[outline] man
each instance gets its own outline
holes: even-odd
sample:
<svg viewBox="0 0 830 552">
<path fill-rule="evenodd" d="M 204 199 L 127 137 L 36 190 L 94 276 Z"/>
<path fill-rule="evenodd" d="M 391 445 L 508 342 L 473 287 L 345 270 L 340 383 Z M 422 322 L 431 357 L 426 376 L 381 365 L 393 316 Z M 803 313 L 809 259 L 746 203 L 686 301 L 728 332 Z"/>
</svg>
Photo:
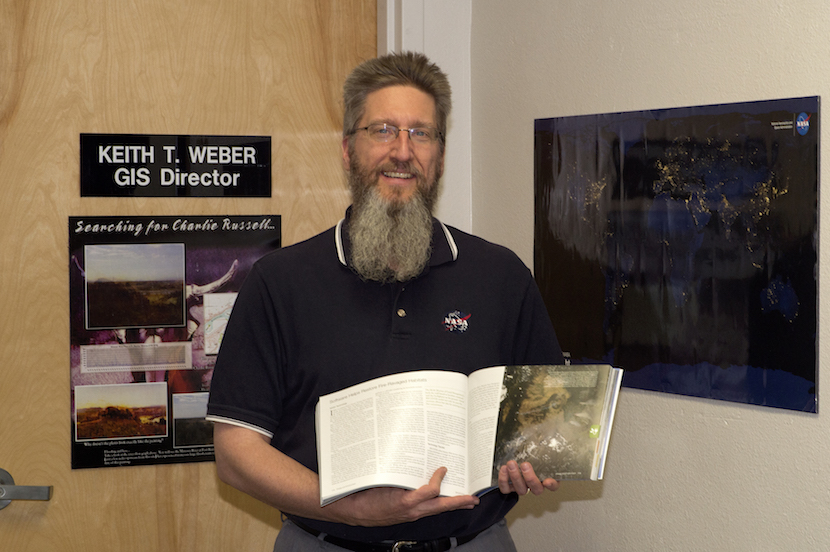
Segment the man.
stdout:
<svg viewBox="0 0 830 552">
<path fill-rule="evenodd" d="M 414 491 L 393 488 L 367 489 L 320 508 L 313 412 L 319 396 L 386 374 L 424 369 L 445 369 L 469 374 L 480 367 L 509 364 L 562 363 L 562 355 L 548 316 L 530 272 L 512 252 L 441 224 L 431 216 L 442 174 L 450 89 L 446 76 L 423 55 L 404 52 L 367 61 L 355 69 L 344 85 L 345 106 L 342 154 L 353 202 L 344 220 L 316 237 L 266 256 L 252 270 L 236 302 L 216 364 L 207 418 L 214 421 L 217 469 L 223 481 L 281 510 L 286 519 L 274 550 L 445 550 L 456 544 L 460 550 L 515 550 L 502 520 L 521 494 L 557 489 L 556 480 L 539 481 L 529 464 L 510 462 L 499 472 L 499 490 L 480 496 L 438 496 L 446 468 L 437 469 L 428 484 Z"/>
</svg>

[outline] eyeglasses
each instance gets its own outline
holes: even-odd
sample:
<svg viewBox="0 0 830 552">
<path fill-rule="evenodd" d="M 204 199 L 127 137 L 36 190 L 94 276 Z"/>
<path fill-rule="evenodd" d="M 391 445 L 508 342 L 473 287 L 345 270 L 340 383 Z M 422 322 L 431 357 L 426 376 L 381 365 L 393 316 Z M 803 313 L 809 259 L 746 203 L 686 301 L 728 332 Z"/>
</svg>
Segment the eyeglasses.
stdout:
<svg viewBox="0 0 830 552">
<path fill-rule="evenodd" d="M 353 133 L 360 131 L 365 130 L 370 138 L 376 142 L 383 143 L 388 143 L 397 139 L 400 132 L 403 131 L 407 132 L 413 143 L 422 144 L 428 144 L 434 142 L 441 134 L 438 130 L 430 127 L 401 128 L 385 123 L 378 123 L 355 129 Z"/>
</svg>

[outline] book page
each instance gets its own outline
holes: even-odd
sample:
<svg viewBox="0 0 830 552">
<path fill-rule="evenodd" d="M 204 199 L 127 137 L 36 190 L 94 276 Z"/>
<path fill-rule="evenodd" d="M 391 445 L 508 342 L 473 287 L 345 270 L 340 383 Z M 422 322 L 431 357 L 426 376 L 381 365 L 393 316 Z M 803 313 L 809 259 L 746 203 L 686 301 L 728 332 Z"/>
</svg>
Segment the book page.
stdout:
<svg viewBox="0 0 830 552">
<path fill-rule="evenodd" d="M 425 484 L 437 468 L 446 467 L 447 472 L 442 482 L 441 494 L 447 496 L 469 494 L 467 483 L 468 478 L 467 465 L 467 377 L 462 374 L 447 372 L 432 372 L 429 382 L 425 387 L 425 404 L 427 435 L 427 454 L 425 470 Z"/>
<path fill-rule="evenodd" d="M 386 376 L 320 398 L 317 423 L 321 494 L 324 500 L 373 486 L 396 486 L 414 489 L 427 483 L 435 469 L 445 465 L 449 470 L 442 485 L 442 495 L 466 494 L 466 427 L 464 420 L 466 409 L 466 376 L 458 373 L 438 371 L 418 371 Z"/>
<path fill-rule="evenodd" d="M 597 446 L 598 452 L 592 472 L 592 479 L 601 480 L 604 474 L 604 469 L 609 442 L 619 393 L 622 381 L 623 369 L 612 367 L 609 374 L 603 410 L 601 416 L 601 430 Z"/>
<path fill-rule="evenodd" d="M 504 366 L 479 369 L 469 376 L 468 382 L 469 458 L 468 465 L 470 481 L 469 486 L 472 492 L 477 493 L 492 486 L 492 479 L 491 474 L 493 467 L 494 450 L 498 420 L 499 406 L 503 390 Z"/>
<path fill-rule="evenodd" d="M 540 479 L 551 477 L 555 479 L 591 479 L 602 423 L 603 404 L 606 396 L 606 384 L 610 367 L 606 365 L 573 365 L 569 366 L 522 366 L 508 367 L 505 374 L 505 391 L 502 402 L 496 441 L 495 466 L 499 466 L 512 459 L 520 462 L 527 461 L 531 463 Z M 498 476 L 494 466 L 493 478 Z"/>
</svg>

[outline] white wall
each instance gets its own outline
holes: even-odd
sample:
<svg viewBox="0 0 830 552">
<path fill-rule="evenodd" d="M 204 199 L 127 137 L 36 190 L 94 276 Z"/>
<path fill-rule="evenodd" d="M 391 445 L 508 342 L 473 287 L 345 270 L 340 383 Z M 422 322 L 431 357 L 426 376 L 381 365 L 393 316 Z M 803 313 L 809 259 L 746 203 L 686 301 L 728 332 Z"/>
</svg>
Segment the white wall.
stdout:
<svg viewBox="0 0 830 552">
<path fill-rule="evenodd" d="M 378 0 L 401 11 L 391 40 L 400 48 L 424 51 L 448 72 L 454 89 L 454 108 L 440 218 L 512 248 L 531 266 L 533 239 L 533 119 L 538 118 L 815 95 L 830 97 L 830 72 L 824 69 L 830 53 L 830 8 L 821 0 L 781 0 L 774 3 L 709 0 L 677 4 L 655 0 L 567 2 L 563 0 L 448 0 Z M 673 551 L 698 549 L 719 552 L 830 549 L 830 423 L 828 417 L 745 405 L 624 389 L 603 483 L 564 482 L 558 492 L 540 497 L 525 497 L 508 517 L 519 551 Z M 827 292 L 820 293 L 820 366 L 828 365 Z M 826 279 L 827 251 L 820 250 L 821 280 Z M 822 195 L 820 210 L 827 212 L 829 200 Z"/>
<path fill-rule="evenodd" d="M 408 50 L 423 52 L 447 74 L 453 93 L 453 108 L 449 119 L 443 188 L 436 211 L 436 216 L 444 222 L 468 232 L 472 230 L 471 147 L 471 117 L 470 62 L 471 0 L 378 0 L 378 55 Z"/>
<path fill-rule="evenodd" d="M 704 0 L 692 2 L 586 0 L 582 2 L 559 0 L 476 0 L 472 8 L 471 56 L 472 104 L 472 217 L 474 233 L 511 247 L 531 265 L 533 238 L 533 120 L 538 118 L 814 95 L 830 98 L 830 7 L 825 0 L 779 0 L 775 2 Z M 508 518 L 519 551 L 671 551 L 688 550 L 729 551 L 830 550 L 830 420 L 826 412 L 818 415 L 624 389 L 603 483 L 564 482 L 558 492 L 542 497 L 525 497 Z M 826 368 L 830 345 L 827 336 L 827 290 L 820 292 L 820 366 Z M 820 249 L 820 279 L 827 279 L 828 249 Z M 820 212 L 828 213 L 828 194 L 821 195 Z M 826 242 L 827 228 L 821 227 L 820 240 Z M 822 128 L 822 143 L 828 143 L 827 131 Z"/>
</svg>

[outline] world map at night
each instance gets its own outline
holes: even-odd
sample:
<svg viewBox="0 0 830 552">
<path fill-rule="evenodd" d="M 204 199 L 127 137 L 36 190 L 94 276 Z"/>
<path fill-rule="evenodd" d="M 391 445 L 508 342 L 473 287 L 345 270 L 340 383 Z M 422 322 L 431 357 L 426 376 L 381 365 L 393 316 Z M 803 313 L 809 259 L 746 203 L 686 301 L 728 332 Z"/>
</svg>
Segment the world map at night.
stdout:
<svg viewBox="0 0 830 552">
<path fill-rule="evenodd" d="M 819 136 L 819 97 L 806 97 L 754 102 L 540 119 L 535 120 L 534 178 L 535 182 L 535 274 L 562 346 L 575 363 L 607 362 L 626 370 L 623 386 L 817 413 L 816 390 L 817 262 L 817 208 Z"/>
</svg>

